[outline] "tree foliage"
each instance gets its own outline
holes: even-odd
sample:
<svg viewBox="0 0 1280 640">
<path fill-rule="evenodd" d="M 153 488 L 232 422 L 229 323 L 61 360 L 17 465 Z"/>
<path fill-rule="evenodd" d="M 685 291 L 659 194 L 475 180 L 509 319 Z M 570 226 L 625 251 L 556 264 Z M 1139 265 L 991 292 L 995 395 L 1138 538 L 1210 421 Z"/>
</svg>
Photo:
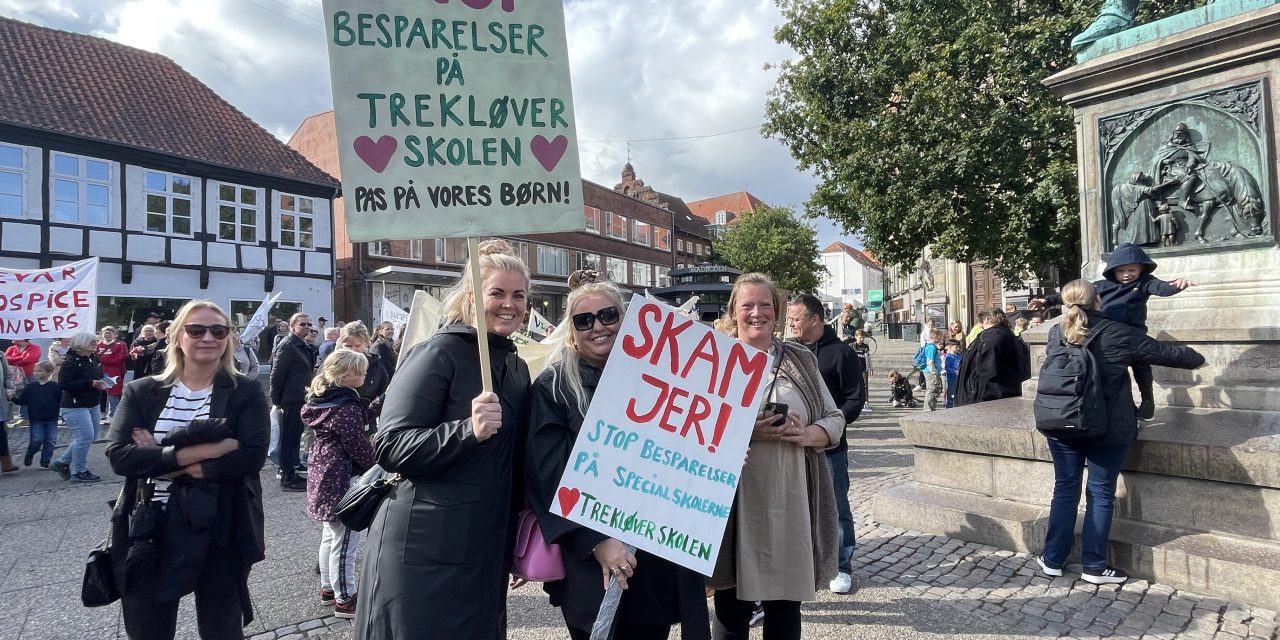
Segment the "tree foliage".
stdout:
<svg viewBox="0 0 1280 640">
<path fill-rule="evenodd" d="M 788 208 L 765 206 L 741 216 L 736 224 L 729 226 L 721 239 L 713 244 L 716 254 L 731 266 L 744 272 L 761 272 L 770 276 L 778 286 L 794 293 L 810 293 L 816 291 L 826 270 L 821 261 L 815 231 L 797 219 L 793 211 Z"/>
<path fill-rule="evenodd" d="M 1042 80 L 1075 64 L 1068 42 L 1097 15 L 1099 0 L 951 0 L 778 0 L 785 19 L 775 36 L 799 55 L 781 64 L 780 76 L 768 102 L 765 134 L 784 141 L 801 167 L 815 172 L 821 181 L 807 205 L 807 214 L 827 216 L 865 239 L 868 248 L 887 264 L 916 265 L 926 245 L 938 256 L 964 261 L 987 260 L 1006 281 L 1018 281 L 1027 267 L 1042 274 L 1052 265 L 1072 272 L 1078 264 L 1079 239 L 1075 133 L 1072 111 L 1042 85 Z M 1194 7 L 1200 0 L 1143 0 L 1139 22 Z"/>
</svg>

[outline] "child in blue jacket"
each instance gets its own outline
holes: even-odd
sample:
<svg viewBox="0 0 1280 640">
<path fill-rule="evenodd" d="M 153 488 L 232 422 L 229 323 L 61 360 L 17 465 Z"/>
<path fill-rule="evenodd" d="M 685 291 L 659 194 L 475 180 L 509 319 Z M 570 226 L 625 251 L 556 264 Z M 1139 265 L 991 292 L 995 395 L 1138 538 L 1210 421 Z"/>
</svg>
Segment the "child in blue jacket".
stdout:
<svg viewBox="0 0 1280 640">
<path fill-rule="evenodd" d="M 1172 296 L 1195 284 L 1184 278 L 1180 278 L 1167 282 L 1152 275 L 1158 264 L 1147 256 L 1140 246 L 1127 242 L 1116 246 L 1103 273 L 1104 279 L 1093 283 L 1096 288 L 1100 303 L 1100 311 L 1107 318 L 1146 331 L 1147 303 L 1150 296 L 1155 295 L 1165 297 Z M 1154 416 L 1153 374 L 1150 365 L 1136 364 L 1132 366 L 1134 379 L 1140 390 L 1141 402 L 1138 408 L 1138 419 L 1149 420 Z M 1061 297 L 1055 294 L 1031 301 L 1037 304 L 1055 306 L 1061 304 Z"/>
<path fill-rule="evenodd" d="M 961 344 L 956 340 L 948 340 L 945 344 L 946 354 L 943 359 L 943 366 L 946 378 L 945 408 L 954 408 L 955 397 L 958 384 L 958 377 L 961 359 Z"/>
</svg>

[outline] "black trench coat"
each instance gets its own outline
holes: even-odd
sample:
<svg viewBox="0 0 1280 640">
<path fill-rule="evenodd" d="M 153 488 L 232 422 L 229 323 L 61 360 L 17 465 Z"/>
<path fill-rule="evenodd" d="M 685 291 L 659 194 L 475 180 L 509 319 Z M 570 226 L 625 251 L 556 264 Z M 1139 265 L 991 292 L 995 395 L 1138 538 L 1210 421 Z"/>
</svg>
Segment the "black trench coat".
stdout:
<svg viewBox="0 0 1280 640">
<path fill-rule="evenodd" d="M 1021 383 L 1029 378 L 1023 350 L 1018 343 L 1018 339 L 1006 325 L 1001 324 L 983 330 L 963 354 L 958 375 L 958 387 L 955 400 L 956 407 L 1005 398 L 1021 396 Z"/>
<path fill-rule="evenodd" d="M 482 443 L 476 440 L 470 424 L 471 401 L 481 392 L 478 352 L 474 328 L 453 324 L 404 355 L 385 397 L 376 445 L 377 461 L 385 470 L 406 476 L 384 501 L 367 534 L 354 638 L 369 640 L 497 639 L 506 637 L 506 590 L 514 540 L 515 517 L 523 503 L 513 498 L 523 493 L 519 461 L 523 452 L 525 413 L 530 381 L 528 368 L 509 339 L 488 335 L 495 390 L 502 402 L 503 422 L 499 433 Z"/>
</svg>

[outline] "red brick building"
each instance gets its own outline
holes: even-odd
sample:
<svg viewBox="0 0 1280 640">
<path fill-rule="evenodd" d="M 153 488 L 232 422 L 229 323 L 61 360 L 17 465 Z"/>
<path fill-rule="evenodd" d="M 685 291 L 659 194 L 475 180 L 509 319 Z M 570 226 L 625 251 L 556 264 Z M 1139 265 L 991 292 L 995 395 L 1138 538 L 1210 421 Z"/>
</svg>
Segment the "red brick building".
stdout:
<svg viewBox="0 0 1280 640">
<path fill-rule="evenodd" d="M 578 269 L 591 268 L 607 274 L 609 279 L 637 292 L 667 285 L 671 268 L 703 261 L 710 253 L 711 240 L 705 221 L 693 215 L 681 199 L 652 190 L 637 178 L 630 163 L 622 171 L 622 180 L 613 189 L 583 180 L 585 231 L 505 237 L 529 266 L 532 276 L 530 306 L 556 324 L 564 315 L 567 275 Z M 335 312 L 340 320 L 371 319 L 383 296 L 407 309 L 415 290 L 423 289 L 437 297 L 458 279 L 466 256 L 466 239 L 432 239 L 351 244 L 346 234 L 342 199 L 334 203 L 336 273 L 334 295 Z M 306 118 L 288 144 L 321 168 L 340 178 L 333 111 Z"/>
</svg>

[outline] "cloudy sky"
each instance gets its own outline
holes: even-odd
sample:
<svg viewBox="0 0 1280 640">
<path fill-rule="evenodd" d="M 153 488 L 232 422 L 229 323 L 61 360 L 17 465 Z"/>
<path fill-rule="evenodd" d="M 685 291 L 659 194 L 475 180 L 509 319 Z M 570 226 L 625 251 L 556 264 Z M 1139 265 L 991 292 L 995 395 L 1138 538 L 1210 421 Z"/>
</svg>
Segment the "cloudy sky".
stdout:
<svg viewBox="0 0 1280 640">
<path fill-rule="evenodd" d="M 800 208 L 815 184 L 812 177 L 797 170 L 786 149 L 776 141 L 763 139 L 755 128 L 762 124 L 766 95 L 777 75 L 764 67 L 793 55 L 771 37 L 781 18 L 773 0 L 566 0 L 565 4 L 583 178 L 611 187 L 617 182 L 629 148 L 638 176 L 655 188 L 690 201 L 745 189 L 768 203 Z M 332 108 L 321 0 L 0 0 L 0 14 L 42 25 L 99 36 L 169 56 L 271 132 L 286 140 L 306 116 Z M 821 244 L 845 238 L 830 223 L 817 223 Z M 684 140 L 656 140 L 731 132 L 724 135 Z"/>
</svg>

